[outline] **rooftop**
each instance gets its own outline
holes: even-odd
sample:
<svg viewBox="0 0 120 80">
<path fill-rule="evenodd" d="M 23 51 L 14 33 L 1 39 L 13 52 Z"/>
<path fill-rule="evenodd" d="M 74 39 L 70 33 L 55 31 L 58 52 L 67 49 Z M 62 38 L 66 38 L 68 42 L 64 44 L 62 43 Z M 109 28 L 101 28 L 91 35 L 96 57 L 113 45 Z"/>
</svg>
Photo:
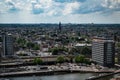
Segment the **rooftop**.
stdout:
<svg viewBox="0 0 120 80">
<path fill-rule="evenodd" d="M 95 37 L 94 36 L 93 41 L 98 42 L 113 42 L 115 41 L 111 38 L 105 37 Z"/>
<path fill-rule="evenodd" d="M 82 43 L 78 43 L 74 46 L 92 46 L 92 44 L 88 44 Z"/>
</svg>

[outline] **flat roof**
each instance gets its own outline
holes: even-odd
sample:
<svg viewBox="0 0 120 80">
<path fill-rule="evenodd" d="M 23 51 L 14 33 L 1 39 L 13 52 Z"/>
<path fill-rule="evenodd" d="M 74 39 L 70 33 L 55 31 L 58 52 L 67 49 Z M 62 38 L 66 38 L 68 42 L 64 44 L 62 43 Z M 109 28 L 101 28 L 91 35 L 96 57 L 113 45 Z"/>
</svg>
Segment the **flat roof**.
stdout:
<svg viewBox="0 0 120 80">
<path fill-rule="evenodd" d="M 98 38 L 94 38 L 93 41 L 100 42 L 114 42 L 114 40 L 110 39 L 106 39 Z"/>
<path fill-rule="evenodd" d="M 82 43 L 78 43 L 74 46 L 92 46 L 92 44 L 86 44 Z"/>
</svg>

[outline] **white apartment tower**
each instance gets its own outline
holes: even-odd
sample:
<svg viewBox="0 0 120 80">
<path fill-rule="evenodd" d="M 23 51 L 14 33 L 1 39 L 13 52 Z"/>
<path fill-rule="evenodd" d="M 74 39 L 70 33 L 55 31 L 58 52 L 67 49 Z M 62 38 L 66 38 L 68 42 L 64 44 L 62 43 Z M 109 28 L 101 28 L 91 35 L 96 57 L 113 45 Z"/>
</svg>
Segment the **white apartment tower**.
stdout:
<svg viewBox="0 0 120 80">
<path fill-rule="evenodd" d="M 3 34 L 3 55 L 1 56 L 6 57 L 10 57 L 14 55 L 13 46 L 13 38 L 11 34 Z"/>
<path fill-rule="evenodd" d="M 97 63 L 103 66 L 110 67 L 114 66 L 114 62 L 116 61 L 114 61 L 115 55 L 115 45 L 114 41 L 110 39 L 100 38 L 94 38 L 92 44 L 92 60 Z"/>
</svg>

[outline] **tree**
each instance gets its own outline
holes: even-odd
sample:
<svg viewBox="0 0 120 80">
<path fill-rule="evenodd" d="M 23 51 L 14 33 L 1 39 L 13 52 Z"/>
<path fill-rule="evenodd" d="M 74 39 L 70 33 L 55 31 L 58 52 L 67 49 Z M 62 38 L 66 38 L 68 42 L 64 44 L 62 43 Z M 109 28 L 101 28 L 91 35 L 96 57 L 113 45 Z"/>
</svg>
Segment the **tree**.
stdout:
<svg viewBox="0 0 120 80">
<path fill-rule="evenodd" d="M 43 62 L 41 58 L 34 58 L 33 63 L 36 64 L 42 64 L 42 62 Z"/>
<path fill-rule="evenodd" d="M 89 48 L 85 46 L 85 48 L 84 46 L 81 50 L 81 54 L 87 56 L 87 57 L 91 57 L 92 50 Z"/>
<path fill-rule="evenodd" d="M 53 49 L 52 50 L 52 54 L 54 55 L 58 55 L 58 50 L 59 49 L 55 48 Z"/>
<path fill-rule="evenodd" d="M 84 55 L 80 55 L 75 57 L 75 62 L 78 63 L 82 63 L 89 64 L 90 66 L 91 62 L 88 58 L 87 60 Z"/>
<path fill-rule="evenodd" d="M 62 39 L 61 42 L 63 45 L 66 45 L 70 42 L 69 39 Z"/>
<path fill-rule="evenodd" d="M 118 44 L 117 42 L 117 47 L 120 47 L 120 41 Z"/>
<path fill-rule="evenodd" d="M 31 42 L 27 42 L 27 45 L 26 45 L 29 49 L 34 47 L 34 44 Z"/>
<path fill-rule="evenodd" d="M 90 66 L 91 62 L 89 59 L 85 59 L 84 62 L 85 64 L 89 64 Z"/>
<path fill-rule="evenodd" d="M 58 64 L 59 63 L 61 63 L 65 62 L 65 58 L 63 56 L 59 56 L 57 59 Z"/>
<path fill-rule="evenodd" d="M 84 63 L 85 59 L 86 58 L 82 55 L 77 56 L 75 58 L 75 62 L 78 63 Z"/>
<path fill-rule="evenodd" d="M 34 50 L 39 50 L 40 48 L 41 47 L 37 44 L 34 44 L 33 49 Z"/>
<path fill-rule="evenodd" d="M 25 47 L 26 43 L 26 40 L 23 38 L 17 38 L 16 41 L 18 44 L 19 45 L 22 47 Z"/>
<path fill-rule="evenodd" d="M 80 52 L 76 49 L 78 48 L 71 48 L 69 52 L 69 54 L 73 54 L 78 53 Z"/>
<path fill-rule="evenodd" d="M 75 57 L 71 54 L 69 54 L 68 57 L 70 61 L 68 61 L 72 63 L 74 58 Z"/>
<path fill-rule="evenodd" d="M 58 55 L 59 52 L 64 52 L 62 51 L 68 52 L 68 48 L 62 47 L 55 47 L 51 49 L 49 49 L 49 52 L 52 52 L 53 55 Z"/>
</svg>

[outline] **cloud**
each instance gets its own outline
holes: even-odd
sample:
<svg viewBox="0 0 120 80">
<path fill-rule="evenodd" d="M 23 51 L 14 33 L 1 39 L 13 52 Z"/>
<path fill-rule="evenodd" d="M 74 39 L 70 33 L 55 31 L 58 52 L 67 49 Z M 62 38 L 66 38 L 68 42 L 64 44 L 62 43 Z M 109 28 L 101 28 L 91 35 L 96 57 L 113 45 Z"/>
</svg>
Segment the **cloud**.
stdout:
<svg viewBox="0 0 120 80">
<path fill-rule="evenodd" d="M 25 11 L 29 13 L 32 13 L 34 15 L 39 14 L 43 14 L 49 16 L 57 16 L 78 14 L 86 14 L 99 12 L 100 14 L 103 13 L 112 13 L 118 11 L 120 11 L 120 0 L 0 0 L 0 5 L 1 3 L 0 7 L 1 11 L 0 9 L 1 14 L 3 12 L 9 12 L 7 13 L 16 12 Z"/>
<path fill-rule="evenodd" d="M 38 14 L 43 13 L 48 10 L 53 6 L 53 1 L 51 0 L 33 0 L 31 1 L 32 9 L 33 14 Z"/>
<path fill-rule="evenodd" d="M 75 0 L 81 2 L 85 2 L 87 0 Z"/>
<path fill-rule="evenodd" d="M 16 3 L 11 0 L 6 0 L 5 2 L 9 11 L 15 11 L 19 10 L 15 4 Z"/>
<path fill-rule="evenodd" d="M 32 10 L 33 14 L 39 14 L 44 12 L 44 10 L 43 10 L 41 5 L 39 4 L 33 4 L 32 6 Z"/>
<path fill-rule="evenodd" d="M 63 3 L 68 2 L 66 3 L 73 2 L 77 2 L 75 1 L 80 2 L 85 2 L 87 0 L 55 0 L 53 1 Z"/>
<path fill-rule="evenodd" d="M 53 1 L 63 3 L 67 2 L 68 3 L 69 2 L 73 2 L 73 0 L 55 0 Z"/>
<path fill-rule="evenodd" d="M 71 3 L 68 3 L 65 5 L 65 9 L 63 11 L 63 15 L 71 14 L 75 12 L 77 10 L 79 10 L 80 4 L 79 2 L 75 2 Z"/>
<path fill-rule="evenodd" d="M 105 0 L 103 4 L 102 5 L 102 6 L 110 9 L 119 8 L 120 8 L 120 0 Z"/>
<path fill-rule="evenodd" d="M 99 0 L 100 1 L 95 0 L 91 0 L 90 2 L 89 0 L 85 2 L 86 3 L 81 4 L 81 6 L 78 11 L 75 12 L 81 14 L 86 14 L 90 13 L 97 12 L 104 10 L 104 8 L 100 5 L 101 1 Z"/>
<path fill-rule="evenodd" d="M 107 13 L 111 12 L 120 11 L 120 1 L 118 0 L 90 0 L 92 1 L 87 0 L 85 3 L 81 4 L 81 6 L 78 11 L 75 12 L 78 14 L 87 14 L 97 12 L 103 13 Z"/>
</svg>

